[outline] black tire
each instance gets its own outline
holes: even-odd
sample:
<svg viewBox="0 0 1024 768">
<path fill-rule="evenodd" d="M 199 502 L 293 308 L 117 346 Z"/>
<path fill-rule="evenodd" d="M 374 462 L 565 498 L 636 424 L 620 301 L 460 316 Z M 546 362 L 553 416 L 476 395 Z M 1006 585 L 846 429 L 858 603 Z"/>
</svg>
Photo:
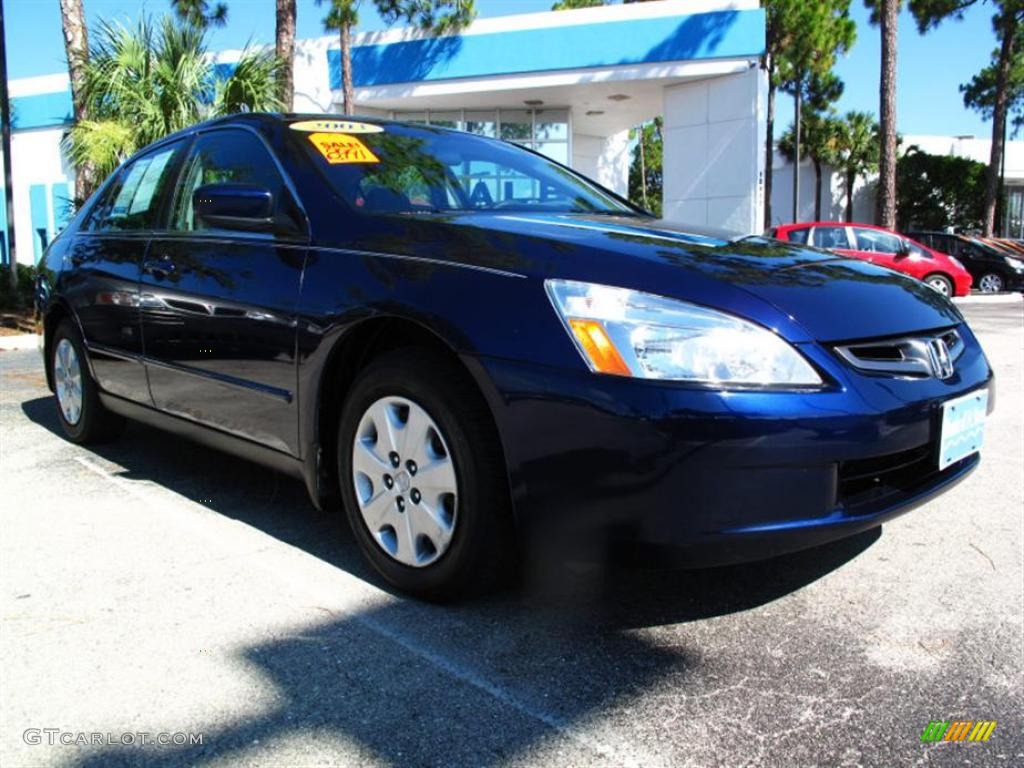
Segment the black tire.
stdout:
<svg viewBox="0 0 1024 768">
<path fill-rule="evenodd" d="M 977 288 L 984 293 L 998 293 L 1004 291 L 1006 287 L 1006 281 L 1003 275 L 994 271 L 989 271 L 982 275 L 977 284 Z"/>
<path fill-rule="evenodd" d="M 441 601 L 491 591 L 507 578 L 516 559 L 516 543 L 504 460 L 487 405 L 467 375 L 456 363 L 432 351 L 410 347 L 387 352 L 373 360 L 355 379 L 344 404 L 338 428 L 338 476 L 344 508 L 355 537 L 364 555 L 383 578 L 397 589 L 426 600 Z M 449 545 L 433 563 L 420 567 L 403 564 L 383 550 L 364 522 L 357 499 L 352 467 L 354 442 L 359 425 L 369 408 L 381 398 L 400 397 L 419 405 L 439 428 L 453 463 L 457 487 L 458 509 Z"/>
<path fill-rule="evenodd" d="M 50 343 L 48 364 L 54 377 L 55 389 L 57 383 L 56 356 L 62 340 L 68 341 L 74 349 L 80 373 L 81 393 L 80 416 L 73 422 L 67 418 L 55 392 L 56 411 L 65 435 L 70 441 L 79 444 L 91 444 L 104 442 L 114 439 L 120 435 L 126 425 L 123 417 L 113 413 L 104 407 L 99 398 L 97 385 L 91 377 L 84 346 L 77 330 L 71 320 L 65 318 L 58 326 Z"/>
<path fill-rule="evenodd" d="M 953 280 L 946 275 L 939 273 L 933 273 L 928 275 L 924 278 L 924 282 L 938 292 L 953 299 L 955 290 Z M 939 287 L 940 282 L 942 287 Z"/>
</svg>

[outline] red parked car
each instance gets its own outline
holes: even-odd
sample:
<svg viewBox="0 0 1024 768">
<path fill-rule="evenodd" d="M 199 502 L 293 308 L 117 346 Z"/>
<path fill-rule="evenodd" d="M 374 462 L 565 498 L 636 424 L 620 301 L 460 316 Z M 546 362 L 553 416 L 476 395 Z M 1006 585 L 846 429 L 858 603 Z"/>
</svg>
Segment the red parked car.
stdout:
<svg viewBox="0 0 1024 768">
<path fill-rule="evenodd" d="M 809 245 L 861 259 L 905 273 L 925 282 L 932 288 L 946 296 L 966 296 L 972 284 L 971 276 L 960 262 L 948 255 L 932 249 L 914 240 L 875 225 L 843 222 L 813 222 L 778 226 L 767 233 L 776 239 Z"/>
</svg>

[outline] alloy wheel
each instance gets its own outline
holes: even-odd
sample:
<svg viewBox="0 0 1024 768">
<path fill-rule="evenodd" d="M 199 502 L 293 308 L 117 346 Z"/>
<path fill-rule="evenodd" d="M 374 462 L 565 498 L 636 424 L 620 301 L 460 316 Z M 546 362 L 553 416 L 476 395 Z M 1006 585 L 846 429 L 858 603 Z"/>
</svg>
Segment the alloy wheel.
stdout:
<svg viewBox="0 0 1024 768">
<path fill-rule="evenodd" d="M 82 375 L 79 360 L 74 347 L 70 340 L 66 338 L 61 338 L 56 348 L 54 358 L 54 375 L 57 399 L 64 418 L 70 425 L 76 425 L 81 417 L 83 400 L 82 389 Z"/>
<path fill-rule="evenodd" d="M 450 546 L 456 525 L 458 495 L 456 469 L 444 435 L 426 410 L 409 399 L 394 396 L 379 399 L 369 406 L 360 419 L 353 444 L 351 469 L 356 498 L 363 521 L 379 547 L 391 557 L 404 565 L 420 568 L 436 562 Z"/>
<path fill-rule="evenodd" d="M 1002 277 L 995 273 L 986 273 L 980 278 L 978 288 L 984 293 L 996 293 L 1001 292 L 1004 288 L 1004 282 Z"/>
</svg>

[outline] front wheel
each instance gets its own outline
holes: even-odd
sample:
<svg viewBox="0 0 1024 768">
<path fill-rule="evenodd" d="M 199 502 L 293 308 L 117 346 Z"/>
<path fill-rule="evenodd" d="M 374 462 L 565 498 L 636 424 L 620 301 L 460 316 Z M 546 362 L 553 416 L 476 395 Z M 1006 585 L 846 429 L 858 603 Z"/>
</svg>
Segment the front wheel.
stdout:
<svg viewBox="0 0 1024 768">
<path fill-rule="evenodd" d="M 943 295 L 949 297 L 953 297 L 954 289 L 952 280 L 944 275 L 940 274 L 927 275 L 925 279 L 926 284 L 934 290 Z"/>
<path fill-rule="evenodd" d="M 1005 280 L 999 273 L 993 272 L 989 272 L 982 275 L 978 283 L 979 290 L 983 293 L 997 293 L 1002 292 L 1005 288 Z"/>
<path fill-rule="evenodd" d="M 396 588 L 426 599 L 442 600 L 488 589 L 506 575 L 516 552 L 504 463 L 486 404 L 464 372 L 442 356 L 420 349 L 401 349 L 377 358 L 356 378 L 345 404 L 338 429 L 338 473 L 346 514 L 361 550 L 378 572 Z"/>
</svg>

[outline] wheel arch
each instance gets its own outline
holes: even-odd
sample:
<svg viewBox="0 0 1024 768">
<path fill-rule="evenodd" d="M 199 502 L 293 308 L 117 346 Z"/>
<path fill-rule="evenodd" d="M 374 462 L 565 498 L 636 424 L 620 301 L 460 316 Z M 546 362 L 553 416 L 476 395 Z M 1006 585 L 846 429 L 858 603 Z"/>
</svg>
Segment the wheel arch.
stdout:
<svg viewBox="0 0 1024 768">
<path fill-rule="evenodd" d="M 63 298 L 54 298 L 44 310 L 42 317 L 43 327 L 43 345 L 44 367 L 47 384 L 50 391 L 54 391 L 54 386 L 52 364 L 52 340 L 57 328 L 64 319 L 71 319 L 78 331 L 84 346 L 85 342 L 85 336 L 79 319 L 70 306 Z M 91 360 L 86 353 L 85 362 L 91 375 L 95 378 Z"/>
<path fill-rule="evenodd" d="M 318 507 L 322 509 L 340 505 L 336 473 L 337 453 L 334 434 L 347 394 L 360 370 L 374 357 L 388 351 L 408 346 L 428 348 L 449 359 L 474 387 L 487 407 L 493 436 L 496 440 L 506 469 L 506 490 L 510 489 L 508 474 L 507 454 L 495 410 L 501 400 L 489 377 L 474 356 L 460 352 L 455 344 L 432 328 L 420 321 L 397 315 L 369 317 L 345 328 L 332 343 L 315 377 L 315 382 L 307 395 L 315 403 L 311 416 L 309 409 L 301 424 L 306 434 L 301 438 L 308 472 L 307 483 Z"/>
</svg>

